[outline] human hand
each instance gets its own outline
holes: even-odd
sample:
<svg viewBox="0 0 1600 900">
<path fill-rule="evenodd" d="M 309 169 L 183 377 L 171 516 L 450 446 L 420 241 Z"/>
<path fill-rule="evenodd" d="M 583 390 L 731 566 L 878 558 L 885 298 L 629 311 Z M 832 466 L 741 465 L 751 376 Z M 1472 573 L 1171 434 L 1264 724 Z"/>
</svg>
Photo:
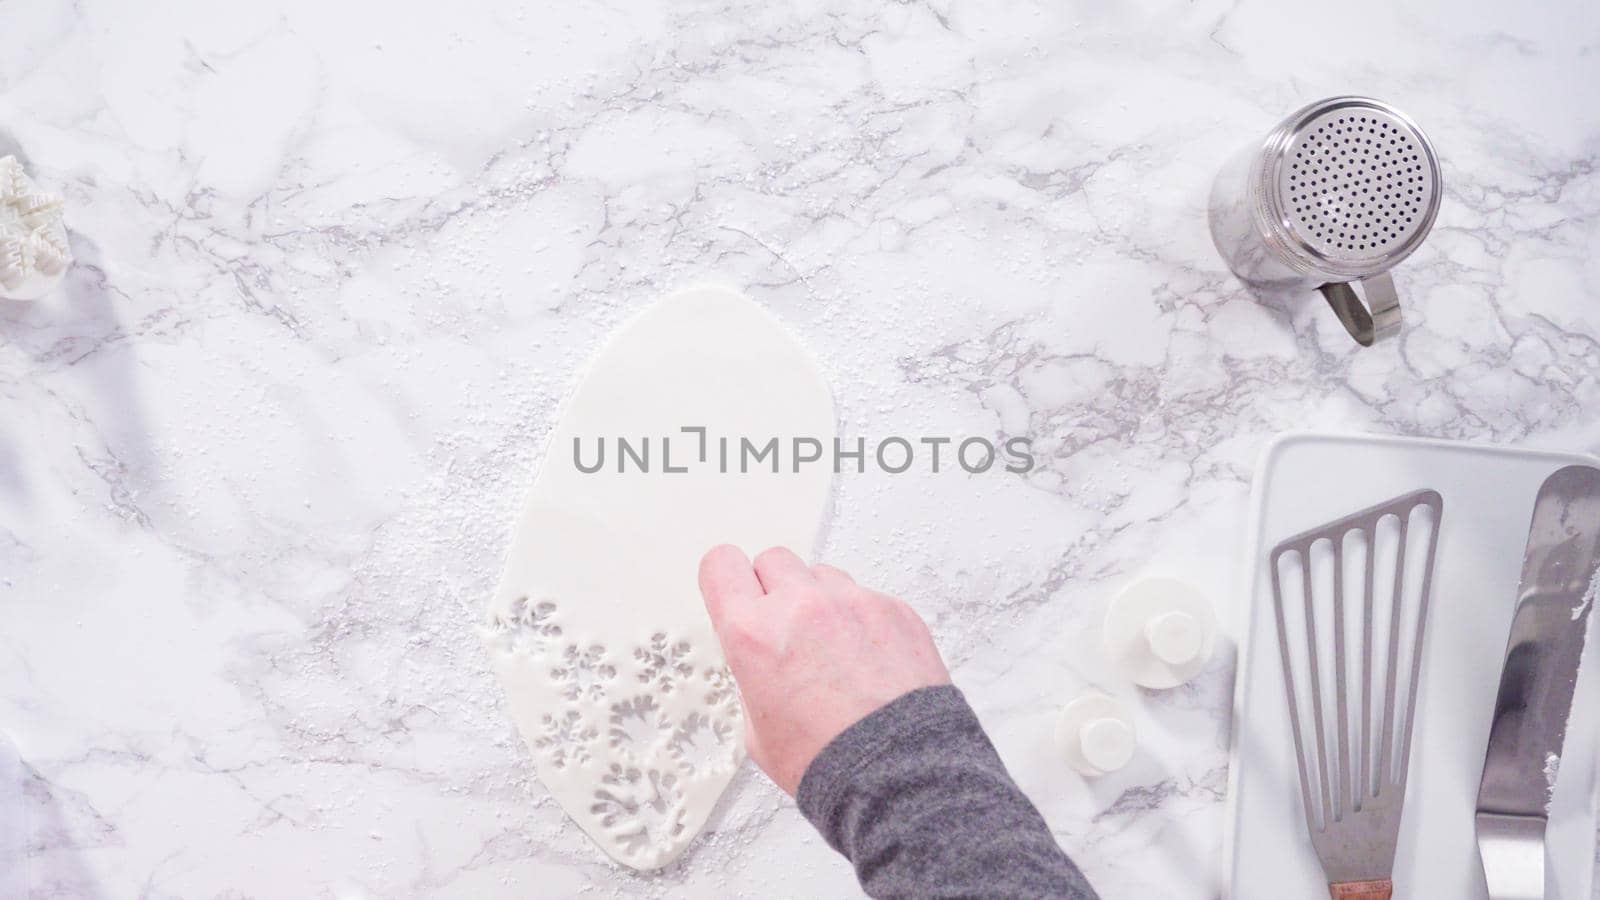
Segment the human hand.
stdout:
<svg viewBox="0 0 1600 900">
<path fill-rule="evenodd" d="M 809 566 L 788 549 L 776 547 L 759 554 L 753 563 L 737 548 L 723 544 L 710 550 L 700 563 L 699 584 L 714 627 L 743 700 L 746 716 L 746 744 L 750 757 L 783 790 L 793 796 L 808 765 L 831 740 L 864 716 L 911 690 L 951 681 L 923 620 L 903 601 L 859 586 L 845 572 L 827 565 Z"/>
</svg>

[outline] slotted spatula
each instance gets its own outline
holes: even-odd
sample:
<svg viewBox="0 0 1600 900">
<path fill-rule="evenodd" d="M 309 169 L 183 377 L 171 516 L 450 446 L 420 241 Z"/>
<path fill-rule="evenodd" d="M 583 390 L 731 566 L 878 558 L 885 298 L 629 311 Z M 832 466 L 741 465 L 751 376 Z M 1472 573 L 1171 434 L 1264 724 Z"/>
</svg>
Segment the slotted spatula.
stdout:
<svg viewBox="0 0 1600 900">
<path fill-rule="evenodd" d="M 1388 900 L 1392 895 L 1392 873 L 1408 773 L 1412 726 L 1421 668 L 1422 646 L 1442 502 L 1439 493 L 1422 489 L 1281 541 L 1270 553 L 1271 584 L 1304 810 L 1311 839 L 1335 900 Z"/>
</svg>

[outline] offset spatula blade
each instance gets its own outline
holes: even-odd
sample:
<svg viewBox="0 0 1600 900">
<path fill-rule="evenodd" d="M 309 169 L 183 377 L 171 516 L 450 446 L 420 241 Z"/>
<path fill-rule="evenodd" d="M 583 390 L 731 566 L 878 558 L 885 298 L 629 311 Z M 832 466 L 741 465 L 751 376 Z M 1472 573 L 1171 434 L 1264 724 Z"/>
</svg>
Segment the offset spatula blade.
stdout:
<svg viewBox="0 0 1600 900">
<path fill-rule="evenodd" d="M 1575 464 L 1556 471 L 1543 483 L 1535 502 L 1515 613 L 1512 622 L 1476 808 L 1478 840 L 1490 896 L 1496 900 L 1537 900 L 1544 897 L 1545 828 L 1558 774 L 1575 688 L 1597 590 L 1596 569 L 1600 562 L 1600 469 Z"/>
</svg>

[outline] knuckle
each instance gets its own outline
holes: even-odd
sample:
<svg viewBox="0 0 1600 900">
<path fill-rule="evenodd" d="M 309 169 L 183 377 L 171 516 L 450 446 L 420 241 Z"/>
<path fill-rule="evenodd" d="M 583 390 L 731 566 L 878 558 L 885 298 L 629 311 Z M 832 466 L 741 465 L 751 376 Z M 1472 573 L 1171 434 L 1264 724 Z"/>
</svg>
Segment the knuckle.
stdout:
<svg viewBox="0 0 1600 900">
<path fill-rule="evenodd" d="M 926 626 L 921 617 L 911 605 L 900 598 L 879 594 L 876 605 L 886 619 L 893 623 L 895 627 L 921 633 L 926 631 Z"/>
<path fill-rule="evenodd" d="M 795 617 L 804 622 L 813 623 L 825 620 L 832 616 L 832 605 L 824 592 L 812 588 L 795 592 L 789 599 L 788 605 Z"/>
<path fill-rule="evenodd" d="M 785 548 L 781 546 L 772 546 L 761 551 L 755 558 L 756 564 L 769 564 L 787 555 L 790 552 Z"/>
<path fill-rule="evenodd" d="M 762 644 L 762 638 L 751 622 L 743 618 L 725 622 L 719 633 L 720 640 L 729 655 L 747 655 L 758 650 Z"/>
<path fill-rule="evenodd" d="M 829 564 L 821 563 L 813 567 L 813 571 L 820 577 L 824 577 L 839 581 L 847 582 L 852 581 L 851 577 L 843 570 Z"/>
<path fill-rule="evenodd" d="M 859 588 L 853 588 L 845 591 L 843 597 L 846 604 L 854 611 L 862 613 L 869 613 L 882 607 L 873 591 Z"/>
</svg>

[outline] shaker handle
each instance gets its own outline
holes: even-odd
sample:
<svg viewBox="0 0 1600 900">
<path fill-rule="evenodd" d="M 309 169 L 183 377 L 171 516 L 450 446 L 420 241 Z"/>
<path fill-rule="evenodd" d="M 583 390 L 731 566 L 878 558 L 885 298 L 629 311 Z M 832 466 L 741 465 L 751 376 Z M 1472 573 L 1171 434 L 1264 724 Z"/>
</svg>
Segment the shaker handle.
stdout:
<svg viewBox="0 0 1600 900">
<path fill-rule="evenodd" d="M 1360 283 L 1366 295 L 1365 304 L 1357 293 L 1352 282 L 1336 282 L 1324 284 L 1318 288 L 1349 334 L 1362 346 L 1371 346 L 1374 342 L 1397 334 L 1401 324 L 1401 310 L 1392 278 L 1386 271 L 1361 279 Z"/>
</svg>

